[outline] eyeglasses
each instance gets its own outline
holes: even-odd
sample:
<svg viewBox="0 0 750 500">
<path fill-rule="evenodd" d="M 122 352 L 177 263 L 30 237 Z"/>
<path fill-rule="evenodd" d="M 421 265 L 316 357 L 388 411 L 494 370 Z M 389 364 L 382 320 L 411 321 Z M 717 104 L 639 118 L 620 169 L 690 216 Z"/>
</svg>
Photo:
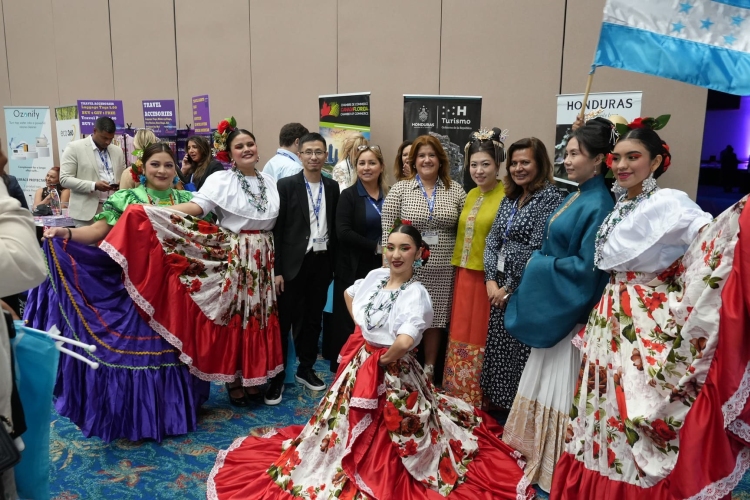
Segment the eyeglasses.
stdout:
<svg viewBox="0 0 750 500">
<path fill-rule="evenodd" d="M 377 145 L 361 145 L 356 149 L 360 152 L 370 149 L 369 150 L 380 152 L 381 151 L 379 146 Z"/>
<path fill-rule="evenodd" d="M 301 154 L 310 157 L 314 156 L 317 157 L 324 157 L 327 155 L 326 151 L 320 150 L 306 150 L 300 153 Z"/>
</svg>

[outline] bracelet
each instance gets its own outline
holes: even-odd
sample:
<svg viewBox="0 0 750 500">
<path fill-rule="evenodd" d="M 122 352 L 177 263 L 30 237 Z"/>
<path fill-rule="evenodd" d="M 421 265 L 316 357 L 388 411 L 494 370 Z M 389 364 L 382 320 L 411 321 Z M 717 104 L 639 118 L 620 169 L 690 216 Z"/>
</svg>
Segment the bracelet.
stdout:
<svg viewBox="0 0 750 500">
<path fill-rule="evenodd" d="M 72 240 L 72 233 L 71 228 L 67 227 L 66 228 L 68 232 L 68 240 Z"/>
</svg>

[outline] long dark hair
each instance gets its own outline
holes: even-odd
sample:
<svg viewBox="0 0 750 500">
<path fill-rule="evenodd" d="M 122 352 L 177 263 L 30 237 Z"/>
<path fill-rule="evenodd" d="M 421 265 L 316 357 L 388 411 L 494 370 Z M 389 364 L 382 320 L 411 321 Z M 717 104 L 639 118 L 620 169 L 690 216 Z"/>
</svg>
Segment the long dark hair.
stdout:
<svg viewBox="0 0 750 500">
<path fill-rule="evenodd" d="M 393 170 L 396 181 L 404 180 L 410 177 L 403 174 L 403 163 L 402 158 L 403 150 L 407 147 L 412 145 L 412 141 L 408 140 L 402 142 L 398 149 L 394 164 Z M 414 169 L 413 165 L 409 165 L 413 176 Z"/>
<path fill-rule="evenodd" d="M 655 179 L 661 176 L 665 170 L 665 161 L 671 162 L 671 155 L 667 145 L 653 129 L 644 127 L 632 129 L 619 138 L 618 142 L 625 140 L 636 140 L 642 143 L 650 155 L 650 159 L 654 159 L 656 156 L 661 155 L 662 159 L 658 167 L 652 174 Z"/>
<path fill-rule="evenodd" d="M 200 159 L 199 162 L 194 162 L 188 155 L 188 162 L 191 166 L 193 170 L 193 177 L 198 178 L 202 178 L 211 160 L 211 150 L 209 142 L 204 136 L 194 135 L 187 139 L 186 144 L 188 147 L 190 142 L 193 142 L 196 146 L 200 155 Z"/>
</svg>

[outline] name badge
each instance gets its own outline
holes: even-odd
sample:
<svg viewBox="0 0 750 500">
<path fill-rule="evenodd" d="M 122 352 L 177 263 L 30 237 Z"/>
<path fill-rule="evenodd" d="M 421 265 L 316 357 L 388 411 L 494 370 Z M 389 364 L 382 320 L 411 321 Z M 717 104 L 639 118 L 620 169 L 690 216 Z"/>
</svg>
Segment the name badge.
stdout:
<svg viewBox="0 0 750 500">
<path fill-rule="evenodd" d="M 505 261 L 505 253 L 503 248 L 498 255 L 497 264 L 497 271 L 503 273 L 504 273 Z"/>
<path fill-rule="evenodd" d="M 423 241 L 428 245 L 433 248 L 438 245 L 439 239 L 438 232 L 430 230 L 426 231 L 422 234 Z"/>
<path fill-rule="evenodd" d="M 316 252 L 326 251 L 327 249 L 327 245 L 326 238 L 314 238 L 313 241 L 313 251 Z"/>
</svg>

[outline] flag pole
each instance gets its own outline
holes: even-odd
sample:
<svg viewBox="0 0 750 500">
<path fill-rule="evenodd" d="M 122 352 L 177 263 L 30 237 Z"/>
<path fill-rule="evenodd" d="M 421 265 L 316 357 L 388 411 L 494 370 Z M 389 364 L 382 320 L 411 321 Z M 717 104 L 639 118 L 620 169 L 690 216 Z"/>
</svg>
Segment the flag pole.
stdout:
<svg viewBox="0 0 750 500">
<path fill-rule="evenodd" d="M 590 92 L 593 80 L 593 78 L 596 66 L 593 64 L 590 72 L 589 72 L 586 86 L 585 91 L 582 102 L 581 112 L 580 113 L 580 118 L 583 122 L 588 99 Z"/>
</svg>

